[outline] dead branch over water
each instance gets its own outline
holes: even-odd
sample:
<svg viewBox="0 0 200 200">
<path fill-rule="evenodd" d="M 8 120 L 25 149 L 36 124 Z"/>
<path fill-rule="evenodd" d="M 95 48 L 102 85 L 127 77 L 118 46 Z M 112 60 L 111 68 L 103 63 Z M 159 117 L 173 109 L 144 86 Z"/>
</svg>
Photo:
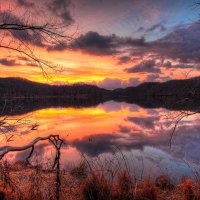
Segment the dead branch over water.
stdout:
<svg viewBox="0 0 200 200">
<path fill-rule="evenodd" d="M 51 133 L 51 135 L 44 137 L 39 137 L 34 140 L 28 144 L 23 146 L 17 147 L 11 146 L 7 146 L 0 148 L 0 161 L 7 153 L 12 152 L 16 152 L 23 151 L 28 149 L 32 149 L 31 150 L 27 158 L 26 159 L 27 164 L 30 164 L 29 160 L 31 157 L 34 151 L 34 148 L 37 142 L 38 143 L 40 141 L 48 140 L 52 143 L 56 150 L 56 154 L 53 166 L 54 169 L 56 167 L 58 162 L 59 162 L 60 156 L 60 149 L 63 143 L 63 141 L 64 140 L 60 139 L 59 135 L 52 135 Z"/>
</svg>

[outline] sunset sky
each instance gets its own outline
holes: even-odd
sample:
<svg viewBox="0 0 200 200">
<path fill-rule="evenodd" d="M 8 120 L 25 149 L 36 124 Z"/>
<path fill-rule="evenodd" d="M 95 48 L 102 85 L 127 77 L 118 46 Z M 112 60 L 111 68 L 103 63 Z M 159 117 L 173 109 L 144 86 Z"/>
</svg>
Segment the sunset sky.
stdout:
<svg viewBox="0 0 200 200">
<path fill-rule="evenodd" d="M 47 21 L 50 23 L 57 21 L 68 25 L 61 30 L 68 36 L 74 37 L 69 42 L 61 41 L 57 44 L 47 44 L 42 37 L 36 37 L 32 34 L 27 38 L 22 33 L 12 32 L 10 36 L 1 33 L 0 44 L 9 44 L 10 40 L 15 46 L 19 40 L 27 44 L 33 50 L 35 55 L 43 59 L 58 65 L 62 67 L 62 72 L 48 70 L 49 79 L 45 78 L 40 69 L 31 62 L 31 60 L 20 54 L 0 48 L 0 77 L 20 77 L 35 81 L 56 84 L 63 84 L 81 82 L 95 84 L 101 87 L 112 89 L 119 87 L 135 86 L 145 81 L 166 81 L 172 79 L 184 79 L 189 72 L 189 77 L 199 76 L 200 50 L 200 24 L 199 20 L 200 6 L 194 5 L 199 1 L 191 0 L 127 0 L 122 1 L 118 0 L 10 0 L 0 0 L 0 25 L 6 12 L 9 17 L 7 19 L 19 21 L 29 18 L 34 23 L 42 24 Z"/>
</svg>

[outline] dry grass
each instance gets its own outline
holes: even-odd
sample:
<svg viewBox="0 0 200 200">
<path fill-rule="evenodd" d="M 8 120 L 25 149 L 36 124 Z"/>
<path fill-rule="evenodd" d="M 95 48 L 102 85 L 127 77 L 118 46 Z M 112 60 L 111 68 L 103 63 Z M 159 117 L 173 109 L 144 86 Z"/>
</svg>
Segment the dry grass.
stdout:
<svg viewBox="0 0 200 200">
<path fill-rule="evenodd" d="M 120 200 L 121 199 L 126 200 L 130 200 L 134 198 L 133 183 L 132 177 L 129 175 L 127 171 L 122 171 L 124 172 L 119 173 L 117 183 L 116 182 L 112 195 L 113 193 L 112 199 Z"/>
<path fill-rule="evenodd" d="M 89 172 L 85 163 L 81 163 L 72 169 L 70 173 L 62 171 L 59 172 L 60 182 L 59 195 L 61 200 L 200 200 L 200 184 L 187 179 L 183 180 L 179 185 L 174 185 L 168 176 L 160 176 L 153 182 L 150 178 L 142 181 L 137 181 L 131 177 L 127 171 L 118 172 L 118 175 L 114 181 L 109 179 L 101 172 Z M 4 199 L 11 200 L 19 199 L 22 200 L 56 200 L 58 192 L 57 187 L 57 175 L 56 171 L 44 170 L 38 167 L 30 168 L 22 163 L 18 163 L 14 165 L 10 165 L 6 162 L 0 164 L 0 200 L 5 196 Z"/>
<path fill-rule="evenodd" d="M 171 180 L 169 176 L 163 175 L 159 176 L 158 176 L 155 181 L 155 185 L 161 189 L 166 190 L 170 190 L 174 189 L 175 186 L 174 185 Z"/>
<path fill-rule="evenodd" d="M 112 191 L 112 186 L 107 180 L 104 176 L 98 173 L 94 174 L 92 174 L 82 185 L 81 191 L 82 197 L 83 200 L 110 200 L 112 195 L 111 193 Z"/>
<path fill-rule="evenodd" d="M 0 170 L 0 191 L 5 195 L 5 199 L 9 200 L 13 199 L 28 200 L 53 200 L 58 198 L 56 196 L 58 192 L 57 187 L 57 175 L 56 171 L 44 170 L 40 168 L 36 167 L 32 168 L 25 166 L 20 163 L 16 163 L 18 164 L 10 166 L 6 164 L 1 165 Z M 78 191 L 77 189 L 80 182 L 69 174 L 61 171 L 59 172 L 60 182 L 60 189 L 59 193 L 61 200 L 72 199 L 77 199 Z"/>
<path fill-rule="evenodd" d="M 82 179 L 80 180 L 87 178 L 89 172 L 87 166 L 85 162 L 81 162 L 81 163 L 74 167 L 70 172 L 70 174 L 74 177 L 78 179 Z"/>
<path fill-rule="evenodd" d="M 151 200 L 155 200 L 159 199 L 157 197 L 157 192 L 158 190 L 154 185 L 150 179 L 146 179 L 138 189 L 137 191 L 136 189 L 136 196 L 138 200 L 139 198 Z"/>
</svg>

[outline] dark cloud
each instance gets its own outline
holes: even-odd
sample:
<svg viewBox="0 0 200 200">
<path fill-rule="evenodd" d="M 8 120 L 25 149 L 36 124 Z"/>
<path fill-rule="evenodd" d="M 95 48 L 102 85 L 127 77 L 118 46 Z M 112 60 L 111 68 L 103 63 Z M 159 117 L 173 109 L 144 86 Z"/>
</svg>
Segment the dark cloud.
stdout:
<svg viewBox="0 0 200 200">
<path fill-rule="evenodd" d="M 146 61 L 142 61 L 141 63 L 134 66 L 130 68 L 126 68 L 125 71 L 128 73 L 146 72 L 155 73 L 160 73 L 160 69 L 158 68 L 156 63 L 155 60 L 144 60 Z"/>
<path fill-rule="evenodd" d="M 73 22 L 73 21 L 69 8 L 71 4 L 71 0 L 52 0 L 52 2 L 48 2 L 48 5 L 47 5 L 50 10 L 54 13 L 56 13 L 56 15 L 62 18 L 65 22 L 69 22 L 69 23 Z"/>
<path fill-rule="evenodd" d="M 16 66 L 30 66 L 35 67 L 38 65 L 34 63 L 31 59 L 21 56 L 17 56 L 17 59 L 10 58 L 8 59 L 9 58 L 4 58 L 0 59 L 0 65 L 9 66 L 9 67 Z M 23 62 L 20 62 L 21 61 Z"/>
<path fill-rule="evenodd" d="M 157 63 L 155 59 L 151 59 L 149 60 L 145 60 L 138 64 L 130 68 L 126 68 L 125 71 L 128 73 L 134 73 L 143 72 L 152 73 L 150 74 L 149 74 L 146 81 L 154 81 L 157 79 L 159 79 L 159 75 L 161 72 L 161 68 L 172 69 L 190 69 L 194 68 L 199 69 L 199 66 L 194 64 L 193 65 L 185 63 L 182 63 L 174 64 L 170 61 L 158 62 Z"/>
<path fill-rule="evenodd" d="M 32 61 L 32 60 L 27 57 L 21 56 L 19 56 L 17 57 L 19 61 L 23 61 L 25 63 L 20 65 L 27 66 L 37 67 L 38 65 Z"/>
<path fill-rule="evenodd" d="M 184 28 L 180 28 L 168 34 L 162 38 L 148 44 L 148 48 L 146 48 L 146 51 L 151 52 L 157 53 L 159 55 L 165 58 L 169 58 L 175 60 L 177 60 L 182 63 L 199 63 L 200 61 L 200 36 L 199 38 L 200 32 L 200 24 L 197 22 L 189 26 Z"/>
<path fill-rule="evenodd" d="M 124 133 L 130 133 L 131 132 L 131 128 L 126 126 L 119 125 L 119 132 Z"/>
<path fill-rule="evenodd" d="M 38 9 L 35 7 L 39 7 L 43 9 L 42 10 L 46 12 L 46 11 L 49 12 L 55 16 L 56 16 L 62 19 L 64 22 L 69 24 L 73 22 L 74 21 L 72 17 L 70 12 L 71 0 L 45 0 L 41 2 L 42 1 L 36 0 L 17 0 L 18 5 L 21 6 L 25 7 L 29 9 L 33 8 L 36 9 Z M 32 11 L 36 11 L 34 10 L 32 9 Z M 48 14 L 47 12 L 46 14 Z"/>
<path fill-rule="evenodd" d="M 43 45 L 42 37 L 41 33 L 36 31 L 32 31 L 31 29 L 27 30 L 23 30 L 11 29 L 12 30 L 7 30 L 13 37 L 19 41 L 22 46 L 23 42 L 27 45 L 28 44 L 32 44 L 36 46 L 43 47 L 45 47 L 44 43 Z M 20 18 L 10 12 L 0 12 L 0 21 L 1 23 L 12 24 L 22 25 L 22 26 L 26 25 L 27 22 L 25 20 L 27 19 L 21 18 Z"/>
<path fill-rule="evenodd" d="M 149 33 L 147 32 L 152 32 L 156 31 L 161 32 L 166 31 L 166 27 L 161 23 L 156 23 L 158 24 L 155 24 L 149 28 L 145 30 L 147 31 L 144 32 Z"/>
<path fill-rule="evenodd" d="M 27 57 L 21 56 L 16 57 L 19 58 L 17 59 L 23 61 L 28 62 L 32 62 L 30 61 L 32 60 Z"/>
<path fill-rule="evenodd" d="M 166 27 L 160 22 L 161 23 L 154 24 L 150 27 L 148 28 L 140 27 L 136 30 L 136 34 L 138 32 L 148 33 L 153 32 L 162 32 L 166 31 Z"/>
<path fill-rule="evenodd" d="M 71 44 L 71 47 L 76 50 L 80 50 L 86 52 L 90 54 L 103 55 L 110 55 L 115 54 L 119 51 L 116 48 L 116 37 L 115 35 L 107 36 L 103 36 L 99 34 L 96 32 L 89 32 L 84 35 L 82 35 Z"/>
<path fill-rule="evenodd" d="M 34 44 L 32 45 L 40 47 L 44 47 L 47 46 L 43 44 L 42 37 L 40 33 L 30 31 L 26 31 L 12 30 L 11 32 L 14 37 L 15 38 L 21 41 L 25 42 L 29 44 Z"/>
<path fill-rule="evenodd" d="M 66 44 L 65 43 L 63 38 L 63 41 L 58 42 L 54 33 L 50 34 L 50 35 L 44 31 L 37 30 L 33 30 L 30 28 L 21 30 L 17 29 L 13 28 L 15 29 L 3 30 L 8 34 L 14 39 L 9 41 L 10 42 L 10 46 L 15 43 L 19 48 L 23 49 L 23 48 L 27 50 L 27 51 L 31 51 L 28 46 L 30 44 L 35 46 L 44 48 L 50 51 L 51 50 L 63 50 L 67 48 Z M 20 17 L 16 15 L 15 16 L 12 12 L 2 11 L 4 12 L 0 12 L 0 21 L 1 23 L 10 24 L 15 24 L 25 26 L 32 26 L 33 22 L 29 21 L 29 16 L 25 17 L 27 16 Z M 53 26 L 52 28 L 47 26 L 48 31 L 56 32 L 58 30 L 53 30 Z M 53 47 L 52 44 L 56 44 Z"/>
<path fill-rule="evenodd" d="M 140 27 L 135 31 L 137 32 L 141 32 L 145 31 L 145 28 L 144 27 Z"/>
<path fill-rule="evenodd" d="M 22 24 L 22 22 L 17 16 L 12 13 L 8 11 L 0 11 L 0 21 L 1 23 L 10 24 L 8 23 L 13 24 Z"/>
<path fill-rule="evenodd" d="M 136 39 L 134 39 L 130 37 L 119 37 L 114 34 L 112 35 L 106 36 L 98 34 L 100 33 L 90 31 L 83 35 L 82 35 L 74 41 L 71 43 L 70 47 L 75 50 L 80 50 L 87 53 L 95 55 L 112 55 L 120 53 L 123 50 L 120 48 L 124 48 L 134 46 L 142 46 L 144 43 L 144 38 Z"/>
<path fill-rule="evenodd" d="M 47 49 L 49 51 L 63 51 L 69 48 L 67 44 L 68 43 L 62 42 L 59 43 L 53 46 L 48 46 Z"/>
<path fill-rule="evenodd" d="M 129 56 L 122 56 L 117 59 L 119 59 L 118 64 L 121 64 L 119 65 L 127 63 L 131 61 L 131 57 Z"/>
<path fill-rule="evenodd" d="M 156 60 L 153 59 L 149 60 L 145 60 L 138 64 L 133 66 L 134 67 L 127 68 L 126 67 L 125 72 L 129 73 L 133 73 L 144 72 L 151 73 L 150 75 L 149 73 L 147 80 L 145 81 L 149 81 L 159 79 L 159 75 L 161 72 L 161 68 L 174 69 L 190 69 L 194 68 L 199 69 L 199 66 L 197 65 L 192 64 L 194 65 L 184 63 L 172 64 L 173 63 L 169 61 L 161 62 L 156 62 Z"/>
<path fill-rule="evenodd" d="M 0 64 L 6 66 L 16 66 L 18 63 L 17 64 L 16 60 L 12 59 L 3 58 L 1 59 L 0 60 Z"/>
<path fill-rule="evenodd" d="M 116 143 L 117 136 L 112 134 L 100 134 L 98 135 L 94 135 L 90 137 L 86 137 L 80 140 L 76 140 L 72 142 L 72 146 L 74 146 L 81 152 L 85 153 L 90 156 L 94 157 L 102 153 L 108 152 L 112 152 L 114 148 L 115 143 Z"/>
<path fill-rule="evenodd" d="M 148 117 L 144 118 L 134 117 L 128 117 L 127 120 L 134 123 L 139 125 L 144 128 L 150 129 L 154 129 L 156 122 L 158 122 L 160 118 L 158 117 Z"/>
</svg>

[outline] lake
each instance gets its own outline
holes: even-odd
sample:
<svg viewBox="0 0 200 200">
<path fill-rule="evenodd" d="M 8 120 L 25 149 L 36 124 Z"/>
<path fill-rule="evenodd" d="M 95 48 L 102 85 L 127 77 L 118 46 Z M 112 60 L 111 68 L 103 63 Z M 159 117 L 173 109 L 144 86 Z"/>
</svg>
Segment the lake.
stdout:
<svg viewBox="0 0 200 200">
<path fill-rule="evenodd" d="M 48 103 L 44 104 L 49 106 L 35 106 L 32 104 L 24 104 L 20 107 L 18 103 L 17 109 L 2 115 L 1 118 L 7 116 L 7 120 L 11 128 L 9 131 L 1 129 L 2 133 L 1 138 L 1 146 L 9 145 L 14 146 L 21 146 L 26 144 L 41 136 L 47 136 L 51 134 L 59 134 L 61 138 L 65 141 L 61 151 L 61 164 L 62 168 L 67 169 L 85 159 L 92 165 L 98 168 L 102 168 L 116 167 L 118 170 L 128 168 L 130 172 L 139 178 L 148 177 L 154 177 L 160 174 L 168 174 L 177 180 L 183 176 L 187 176 L 194 177 L 200 162 L 199 151 L 200 153 L 200 132 L 199 115 L 195 114 L 188 117 L 184 117 L 178 124 L 171 140 L 171 137 L 174 126 L 173 120 L 180 115 L 180 111 L 171 111 L 164 108 L 144 108 L 137 105 L 123 102 L 108 101 L 90 106 L 69 106 L 59 105 L 59 103 L 51 106 Z M 46 142 L 40 142 L 37 146 L 34 154 L 34 158 L 43 165 L 48 165 L 48 160 L 50 163 L 55 152 L 51 144 Z M 23 160 L 28 154 L 30 150 L 16 153 L 14 152 L 7 154 L 6 158 L 12 161 L 16 161 Z M 14 126 L 17 122 L 19 126 Z M 34 128 L 30 129 L 34 123 Z M 190 111 L 184 111 L 186 114 Z"/>
</svg>

